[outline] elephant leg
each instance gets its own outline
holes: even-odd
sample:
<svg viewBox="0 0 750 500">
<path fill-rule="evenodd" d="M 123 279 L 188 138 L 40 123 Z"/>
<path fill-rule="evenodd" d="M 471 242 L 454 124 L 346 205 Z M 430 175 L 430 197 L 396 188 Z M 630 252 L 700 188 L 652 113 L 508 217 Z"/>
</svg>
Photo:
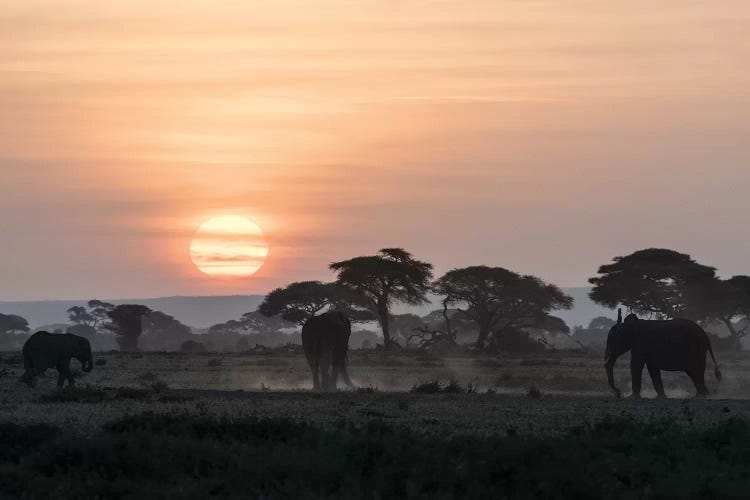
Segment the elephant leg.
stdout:
<svg viewBox="0 0 750 500">
<path fill-rule="evenodd" d="M 325 392 L 330 391 L 330 376 L 329 371 L 330 367 L 330 363 L 323 361 L 320 365 L 321 382 L 322 390 Z"/>
<path fill-rule="evenodd" d="M 30 368 L 24 375 L 27 382 L 30 387 L 35 387 L 37 378 L 45 373 L 46 369 L 40 369 Z"/>
<path fill-rule="evenodd" d="M 663 383 L 661 377 L 661 372 L 659 368 L 650 363 L 647 363 L 647 368 L 653 384 L 655 390 L 657 394 L 657 398 L 662 399 L 666 399 L 667 397 L 664 391 Z"/>
<path fill-rule="evenodd" d="M 634 399 L 640 399 L 641 395 L 641 389 L 642 373 L 645 362 L 641 357 L 631 353 L 631 369 L 632 389 L 632 393 L 631 397 Z"/>
<path fill-rule="evenodd" d="M 331 366 L 331 374 L 329 382 L 331 391 L 337 391 L 337 383 L 339 376 L 339 368 L 338 364 L 334 362 Z"/>
<path fill-rule="evenodd" d="M 341 376 L 344 383 L 349 387 L 353 389 L 354 385 L 349 376 L 348 371 L 345 363 L 341 368 Z"/>
<path fill-rule="evenodd" d="M 320 361 L 317 357 L 309 362 L 312 374 L 313 378 L 313 391 L 320 391 Z"/>
<path fill-rule="evenodd" d="M 60 363 L 57 368 L 59 373 L 58 378 L 58 386 L 59 388 L 63 387 L 65 379 L 67 379 L 70 386 L 74 385 L 73 378 L 69 368 L 69 364 L 70 360 L 66 362 Z"/>
<path fill-rule="evenodd" d="M 697 390 L 696 397 L 701 398 L 706 397 L 709 393 L 709 392 L 705 384 L 704 371 L 696 371 L 687 372 L 693 382 Z"/>
</svg>

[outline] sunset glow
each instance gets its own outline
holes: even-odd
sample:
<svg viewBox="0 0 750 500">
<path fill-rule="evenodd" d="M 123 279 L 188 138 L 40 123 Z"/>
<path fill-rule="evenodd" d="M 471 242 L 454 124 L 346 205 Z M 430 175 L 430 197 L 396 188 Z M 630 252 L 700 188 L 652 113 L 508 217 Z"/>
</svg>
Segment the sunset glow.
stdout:
<svg viewBox="0 0 750 500">
<path fill-rule="evenodd" d="M 750 241 L 736 236 L 746 224 L 750 155 L 750 63 L 750 9 L 747 0 L 701 2 L 632 0 L 628 2 L 480 0 L 470 2 L 409 0 L 397 2 L 328 0 L 226 1 L 105 2 L 94 0 L 25 0 L 4 3 L 0 23 L 0 219 L 4 243 L 0 248 L 0 299 L 106 296 L 262 294 L 296 280 L 331 280 L 330 262 L 394 245 L 431 258 L 438 273 L 469 262 L 499 264 L 564 285 L 586 285 L 592 266 L 622 252 L 652 246 L 680 249 L 734 274 L 744 272 Z M 187 253 L 201 218 L 246 213 L 273 238 L 273 258 L 251 279 L 210 279 L 196 271 Z M 265 247 L 207 248 L 199 239 L 195 261 L 212 276 L 250 274 L 263 263 Z"/>
<path fill-rule="evenodd" d="M 204 273 L 210 276 L 231 277 L 245 277 L 253 275 L 262 267 L 269 252 L 269 248 L 260 227 L 248 219 L 240 216 L 228 215 L 212 218 L 201 225 L 191 242 L 190 249 L 191 258 L 195 265 Z"/>
</svg>

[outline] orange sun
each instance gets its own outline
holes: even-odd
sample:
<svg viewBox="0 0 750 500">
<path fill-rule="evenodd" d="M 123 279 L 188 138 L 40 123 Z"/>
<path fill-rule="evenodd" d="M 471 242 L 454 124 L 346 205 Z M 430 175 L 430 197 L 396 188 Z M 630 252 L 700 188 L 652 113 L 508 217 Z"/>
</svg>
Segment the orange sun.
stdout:
<svg viewBox="0 0 750 500">
<path fill-rule="evenodd" d="M 269 253 L 269 248 L 261 228 L 254 222 L 244 217 L 235 215 L 226 215 L 212 218 L 200 225 L 192 240 L 190 247 L 190 252 L 192 260 L 199 270 L 210 276 L 225 277 L 247 277 L 253 275 L 262 267 Z"/>
</svg>

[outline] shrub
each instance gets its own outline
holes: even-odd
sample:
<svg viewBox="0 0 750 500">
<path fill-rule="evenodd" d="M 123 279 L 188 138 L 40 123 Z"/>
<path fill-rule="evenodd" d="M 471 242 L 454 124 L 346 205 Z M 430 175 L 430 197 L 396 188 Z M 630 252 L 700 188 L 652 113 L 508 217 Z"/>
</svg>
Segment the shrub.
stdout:
<svg viewBox="0 0 750 500">
<path fill-rule="evenodd" d="M 183 343 L 180 348 L 180 352 L 191 353 L 203 353 L 208 352 L 204 344 L 193 340 L 188 340 Z"/>
<path fill-rule="evenodd" d="M 443 387 L 441 383 L 437 380 L 433 380 L 435 381 L 430 381 L 416 384 L 411 388 L 410 393 L 431 394 L 440 393 Z"/>
<path fill-rule="evenodd" d="M 534 399 L 538 399 L 542 397 L 542 393 L 540 389 L 539 388 L 535 386 L 530 386 L 527 392 L 527 396 L 530 398 Z"/>
<path fill-rule="evenodd" d="M 155 392 L 158 393 L 167 391 L 169 388 L 167 383 L 161 381 L 157 381 L 151 385 L 151 389 Z"/>
<path fill-rule="evenodd" d="M 451 393 L 456 394 L 465 392 L 464 390 L 457 381 L 456 379 L 451 379 L 447 385 L 443 387 L 442 392 L 447 393 Z"/>
</svg>

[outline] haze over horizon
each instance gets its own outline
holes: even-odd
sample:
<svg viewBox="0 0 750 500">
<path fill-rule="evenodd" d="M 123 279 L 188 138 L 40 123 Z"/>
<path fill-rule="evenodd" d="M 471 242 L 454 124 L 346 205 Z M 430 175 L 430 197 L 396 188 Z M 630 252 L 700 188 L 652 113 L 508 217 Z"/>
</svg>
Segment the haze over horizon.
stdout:
<svg viewBox="0 0 750 500">
<path fill-rule="evenodd" d="M 328 263 L 396 245 L 435 265 L 436 276 L 454 267 L 481 264 L 501 266 L 566 287 L 585 285 L 599 265 L 643 247 L 665 247 L 685 252 L 724 275 L 749 274 L 750 236 L 744 234 L 750 188 L 750 40 L 747 36 L 750 6 L 746 1 L 696 2 L 638 0 L 625 3 L 479 0 L 470 6 L 455 1 L 355 2 L 334 1 L 218 2 L 124 2 L 34 0 L 9 3 L 0 15 L 0 215 L 0 300 L 262 294 L 292 281 L 332 279 Z M 268 247 L 266 263 L 250 278 L 219 278 L 203 275 L 191 261 L 190 244 L 201 222 L 222 215 L 242 215 L 259 224 Z"/>
</svg>

